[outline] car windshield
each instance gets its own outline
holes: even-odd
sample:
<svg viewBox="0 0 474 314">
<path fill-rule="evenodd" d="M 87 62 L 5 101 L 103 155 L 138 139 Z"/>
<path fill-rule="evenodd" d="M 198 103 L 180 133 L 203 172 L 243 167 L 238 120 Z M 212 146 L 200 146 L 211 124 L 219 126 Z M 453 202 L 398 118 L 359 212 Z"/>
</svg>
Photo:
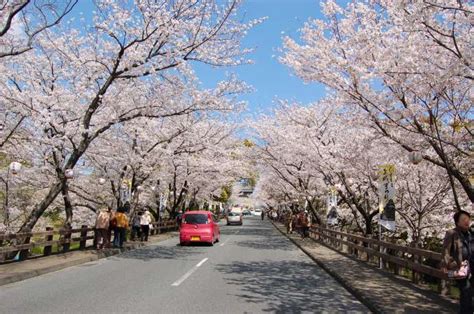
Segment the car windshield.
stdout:
<svg viewBox="0 0 474 314">
<path fill-rule="evenodd" d="M 206 224 L 208 220 L 208 219 L 207 215 L 203 214 L 188 214 L 184 216 L 184 219 L 185 223 L 192 224 Z"/>
</svg>

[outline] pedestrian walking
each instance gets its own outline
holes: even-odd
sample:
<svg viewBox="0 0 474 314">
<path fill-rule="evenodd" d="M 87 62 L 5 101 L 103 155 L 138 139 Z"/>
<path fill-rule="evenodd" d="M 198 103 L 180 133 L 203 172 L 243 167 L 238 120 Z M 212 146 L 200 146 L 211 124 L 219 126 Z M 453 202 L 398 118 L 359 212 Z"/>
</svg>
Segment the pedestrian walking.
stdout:
<svg viewBox="0 0 474 314">
<path fill-rule="evenodd" d="M 181 226 L 183 214 L 181 210 L 179 211 L 178 212 L 178 213 L 176 217 L 176 222 L 179 229 Z"/>
<path fill-rule="evenodd" d="M 288 212 L 286 224 L 287 230 L 287 234 L 292 234 L 293 232 L 293 222 L 294 216 L 292 211 L 291 210 Z"/>
<path fill-rule="evenodd" d="M 264 220 L 265 212 L 266 211 L 262 210 L 261 215 L 261 220 L 263 221 Z"/>
<path fill-rule="evenodd" d="M 132 223 L 131 237 L 131 241 L 134 241 L 138 239 L 141 239 L 141 233 L 142 235 L 141 228 L 141 218 L 143 213 L 141 212 L 142 211 L 138 212 L 133 216 Z"/>
<path fill-rule="evenodd" d="M 109 246 L 109 238 L 108 233 L 110 221 L 110 214 L 106 208 L 101 208 L 98 215 L 96 219 L 95 227 L 96 235 L 96 249 L 100 250 L 104 248 Z"/>
<path fill-rule="evenodd" d="M 115 238 L 117 223 L 117 221 L 115 215 L 117 213 L 110 208 L 108 209 L 109 217 L 109 227 L 107 236 L 108 238 L 108 243 L 107 247 L 110 247 L 111 245 L 114 241 L 112 241 L 112 233 L 114 234 L 114 238 Z"/>
<path fill-rule="evenodd" d="M 307 212 L 308 211 L 303 211 L 301 217 L 301 228 L 302 228 L 301 232 L 302 240 L 305 240 L 309 235 L 309 224 L 310 224 L 309 220 L 309 216 Z"/>
<path fill-rule="evenodd" d="M 276 211 L 272 211 L 271 217 L 273 221 L 277 221 L 278 219 L 278 213 Z"/>
<path fill-rule="evenodd" d="M 472 301 L 474 289 L 473 290 L 474 281 L 470 270 L 474 267 L 474 257 L 472 253 L 474 252 L 473 242 L 474 238 L 471 233 L 470 228 L 470 223 L 471 217 L 469 213 L 461 210 L 455 213 L 453 218 L 456 226 L 455 228 L 447 231 L 443 243 L 443 252 L 441 266 L 442 269 L 450 278 L 455 279 L 460 291 L 460 313 L 473 313 L 473 303 Z"/>
<path fill-rule="evenodd" d="M 150 229 L 150 225 L 151 221 L 152 221 L 150 212 L 147 209 L 141 216 L 140 222 L 141 226 L 141 241 L 148 241 L 148 238 Z"/>
<path fill-rule="evenodd" d="M 114 247 L 124 248 L 123 247 L 123 245 L 126 240 L 126 231 L 129 225 L 128 217 L 127 217 L 125 213 L 124 214 L 125 210 L 123 207 L 119 208 L 115 216 L 116 222 L 116 226 L 114 236 Z"/>
</svg>

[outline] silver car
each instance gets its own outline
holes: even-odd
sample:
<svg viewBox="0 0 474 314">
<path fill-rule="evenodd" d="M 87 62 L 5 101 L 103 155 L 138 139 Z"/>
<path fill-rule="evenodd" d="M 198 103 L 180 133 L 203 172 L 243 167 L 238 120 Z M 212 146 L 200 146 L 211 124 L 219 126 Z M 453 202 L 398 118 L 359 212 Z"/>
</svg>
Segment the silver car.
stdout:
<svg viewBox="0 0 474 314">
<path fill-rule="evenodd" d="M 229 212 L 227 215 L 226 220 L 227 218 L 227 225 L 235 224 L 238 225 L 242 225 L 243 222 L 242 215 L 241 213 L 233 212 Z"/>
</svg>

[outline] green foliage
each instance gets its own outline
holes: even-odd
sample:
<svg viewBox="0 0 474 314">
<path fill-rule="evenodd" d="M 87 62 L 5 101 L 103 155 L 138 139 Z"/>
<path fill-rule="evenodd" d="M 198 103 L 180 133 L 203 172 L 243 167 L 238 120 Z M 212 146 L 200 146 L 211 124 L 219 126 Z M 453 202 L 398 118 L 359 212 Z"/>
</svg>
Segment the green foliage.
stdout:
<svg viewBox="0 0 474 314">
<path fill-rule="evenodd" d="M 226 185 L 221 188 L 221 192 L 219 197 L 213 199 L 216 201 L 224 203 L 227 203 L 230 198 L 232 194 L 232 186 L 230 185 Z"/>
<path fill-rule="evenodd" d="M 61 216 L 61 213 L 63 209 L 60 207 L 56 207 L 47 211 L 43 214 L 43 217 L 47 218 L 50 220 L 54 227 L 60 227 L 64 224 L 64 220 Z"/>
<path fill-rule="evenodd" d="M 243 141 L 243 145 L 248 148 L 250 148 L 256 145 L 251 141 L 252 140 L 246 139 Z"/>
<path fill-rule="evenodd" d="M 426 237 L 423 242 L 423 247 L 424 249 L 433 251 L 438 252 L 442 252 L 442 240 L 437 237 L 431 236 L 433 237 Z"/>
</svg>

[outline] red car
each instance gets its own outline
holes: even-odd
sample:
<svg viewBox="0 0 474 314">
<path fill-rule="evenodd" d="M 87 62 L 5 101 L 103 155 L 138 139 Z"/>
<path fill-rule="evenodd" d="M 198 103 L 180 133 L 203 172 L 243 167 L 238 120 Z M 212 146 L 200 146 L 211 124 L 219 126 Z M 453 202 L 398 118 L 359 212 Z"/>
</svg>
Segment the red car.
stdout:
<svg viewBox="0 0 474 314">
<path fill-rule="evenodd" d="M 218 224 L 212 213 L 209 211 L 188 211 L 183 214 L 180 230 L 180 244 L 183 245 L 196 242 L 201 242 L 208 243 L 212 245 L 220 240 L 220 229 Z"/>
</svg>

